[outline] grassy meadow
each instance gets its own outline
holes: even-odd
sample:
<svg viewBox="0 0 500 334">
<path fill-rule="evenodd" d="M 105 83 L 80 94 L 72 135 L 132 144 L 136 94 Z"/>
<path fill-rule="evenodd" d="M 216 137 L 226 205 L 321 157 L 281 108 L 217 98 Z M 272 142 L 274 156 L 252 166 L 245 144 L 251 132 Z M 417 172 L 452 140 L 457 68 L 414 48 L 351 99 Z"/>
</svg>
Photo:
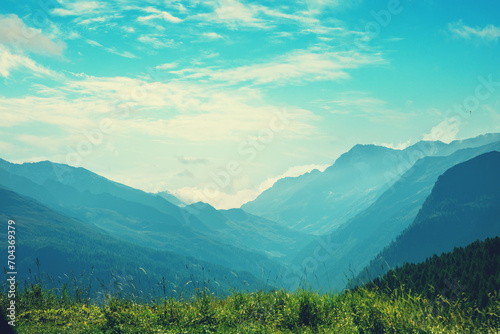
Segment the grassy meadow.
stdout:
<svg viewBox="0 0 500 334">
<path fill-rule="evenodd" d="M 89 297 L 83 289 L 65 286 L 57 288 L 46 288 L 40 282 L 23 287 L 17 296 L 16 332 L 21 333 L 219 333 L 496 333 L 500 327 L 500 301 L 496 293 L 490 294 L 488 306 L 480 309 L 463 297 L 452 300 L 439 296 L 430 300 L 405 289 L 404 285 L 392 290 L 363 287 L 338 293 L 320 293 L 303 289 L 292 292 L 284 290 L 276 290 L 253 292 L 234 292 L 227 296 L 217 297 L 205 288 L 200 288 L 191 298 L 170 298 L 154 297 L 147 302 L 130 293 L 103 294 L 100 301 Z M 7 295 L 3 293 L 0 300 L 1 307 L 5 310 L 8 302 Z"/>
</svg>

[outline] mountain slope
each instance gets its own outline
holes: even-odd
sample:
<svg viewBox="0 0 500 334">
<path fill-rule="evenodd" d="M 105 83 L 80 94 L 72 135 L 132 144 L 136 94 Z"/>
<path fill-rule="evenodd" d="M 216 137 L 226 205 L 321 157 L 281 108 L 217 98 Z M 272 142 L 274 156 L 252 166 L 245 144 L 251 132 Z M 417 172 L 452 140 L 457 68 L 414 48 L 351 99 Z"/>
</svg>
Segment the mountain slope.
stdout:
<svg viewBox="0 0 500 334">
<path fill-rule="evenodd" d="M 153 285 L 163 277 L 184 290 L 186 282 L 195 279 L 201 282 L 206 275 L 201 268 L 205 268 L 225 286 L 225 277 L 229 278 L 231 286 L 244 288 L 243 279 L 254 287 L 260 284 L 251 274 L 243 272 L 236 273 L 240 278 L 236 279 L 230 270 L 221 266 L 179 255 L 171 252 L 154 250 L 119 240 L 87 224 L 60 214 L 33 200 L 24 197 L 0 186 L 0 220 L 6 223 L 10 219 L 15 220 L 16 244 L 16 268 L 18 273 L 17 280 L 29 279 L 29 271 L 36 273 L 37 258 L 40 263 L 40 271 L 54 277 L 69 275 L 73 272 L 77 275 L 84 271 L 94 271 L 94 276 L 103 281 L 110 280 L 112 271 L 122 277 L 129 276 L 137 285 L 141 281 L 146 285 L 138 285 L 137 289 L 146 289 L 148 284 Z M 3 258 L 7 258 L 7 228 L 0 233 Z M 223 289 L 229 289 L 228 285 Z M 145 272 L 138 268 L 143 268 Z"/>
<path fill-rule="evenodd" d="M 381 265 L 392 267 L 399 266 L 406 262 L 414 263 L 419 262 L 435 254 L 450 251 L 455 247 L 465 246 L 476 240 L 483 240 L 488 237 L 500 236 L 500 152 L 494 151 L 479 156 L 450 168 L 443 175 L 439 177 L 432 191 L 419 212 L 415 220 L 393 243 L 377 256 L 368 269 L 367 273 L 378 274 Z"/>
<path fill-rule="evenodd" d="M 265 255 L 238 248 L 225 242 L 225 235 L 207 227 L 197 217 L 157 196 L 145 193 L 138 190 L 117 184 L 88 171 L 55 164 L 55 168 L 66 168 L 64 184 L 59 182 L 49 162 L 17 165 L 4 162 L 1 165 L 7 168 L 0 168 L 0 184 L 24 196 L 30 197 L 57 211 L 85 222 L 108 232 L 118 238 L 141 246 L 172 251 L 238 270 L 248 270 L 256 275 L 262 275 L 262 267 L 272 271 L 273 277 L 278 275 L 281 267 Z M 40 167 L 42 176 L 38 175 L 37 167 Z M 16 174 L 8 172 L 13 170 Z M 36 183 L 31 180 L 44 183 Z"/>
<path fill-rule="evenodd" d="M 263 253 L 281 262 L 285 262 L 297 255 L 297 252 L 310 242 L 314 238 L 310 235 L 293 230 L 267 219 L 250 214 L 241 209 L 217 210 L 208 204 L 200 202 L 189 205 L 185 207 L 186 211 L 195 216 L 207 226 L 211 229 L 216 231 L 215 234 L 206 233 L 217 238 L 217 234 L 222 234 L 227 242 L 234 246 L 256 252 Z"/>
<path fill-rule="evenodd" d="M 375 286 L 381 289 L 387 289 L 391 291 L 404 285 L 406 290 L 419 294 L 430 300 L 435 300 L 440 295 L 452 302 L 460 298 L 467 298 L 467 303 L 474 303 L 483 309 L 489 301 L 488 294 L 493 294 L 500 291 L 500 237 L 495 237 L 480 241 L 476 241 L 464 247 L 455 247 L 453 251 L 430 257 L 419 263 L 407 263 L 386 273 L 383 277 L 377 278 L 367 286 L 371 287 Z"/>
<path fill-rule="evenodd" d="M 447 170 L 455 165 L 473 158 L 484 153 L 500 149 L 500 141 L 476 148 L 471 148 L 460 150 L 449 156 L 439 157 L 426 157 L 420 160 L 409 170 L 390 188 L 383 193 L 372 205 L 337 230 L 323 237 L 329 244 L 334 246 L 326 259 L 315 260 L 315 262 L 324 262 L 328 272 L 310 266 L 306 272 L 309 277 L 317 275 L 319 283 L 311 283 L 342 289 L 347 282 L 346 276 L 353 278 L 367 265 L 371 259 L 399 235 L 406 228 L 412 223 L 439 176 Z M 302 271 L 310 262 L 310 258 L 316 259 L 315 250 L 318 246 L 317 242 L 313 242 L 302 250 L 294 262 Z M 294 275 L 294 280 L 301 279 L 302 275 Z"/>
<path fill-rule="evenodd" d="M 322 172 L 316 170 L 298 177 L 278 180 L 271 188 L 265 191 L 253 201 L 244 204 L 241 208 L 250 213 L 266 218 L 295 229 L 318 235 L 331 232 L 368 207 L 403 174 L 412 167 L 415 162 L 426 156 L 445 156 L 451 154 L 460 149 L 482 146 L 500 140 L 500 134 L 488 134 L 465 140 L 455 141 L 449 144 L 422 141 L 403 150 L 396 150 L 374 145 L 356 145 L 348 152 L 339 157 L 334 164 Z"/>
</svg>

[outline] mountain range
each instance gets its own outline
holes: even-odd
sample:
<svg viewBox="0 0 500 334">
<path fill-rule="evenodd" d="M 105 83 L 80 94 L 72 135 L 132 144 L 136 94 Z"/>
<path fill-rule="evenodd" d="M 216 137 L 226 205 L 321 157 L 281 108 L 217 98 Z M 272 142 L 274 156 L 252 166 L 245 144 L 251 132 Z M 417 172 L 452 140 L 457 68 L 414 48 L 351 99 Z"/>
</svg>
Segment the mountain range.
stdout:
<svg viewBox="0 0 500 334">
<path fill-rule="evenodd" d="M 297 230 L 319 235 L 331 232 L 338 228 L 374 203 L 377 199 L 419 161 L 423 158 L 429 156 L 447 156 L 461 149 L 478 147 L 495 142 L 500 141 L 500 134 L 487 134 L 478 137 L 449 143 L 422 141 L 402 150 L 372 145 L 356 145 L 348 152 L 340 156 L 333 165 L 329 167 L 323 172 L 316 170 L 297 177 L 290 177 L 279 180 L 270 188 L 265 191 L 254 200 L 245 204 L 241 208 L 250 213 L 267 218 Z"/>
<path fill-rule="evenodd" d="M 168 191 L 152 194 L 111 181 L 88 170 L 46 161 L 34 163 L 15 164 L 0 159 L 0 215 L 6 219 L 14 218 L 19 223 L 23 258 L 23 267 L 32 269 L 37 257 L 50 274 L 57 275 L 85 269 L 93 265 L 100 274 L 109 277 L 112 268 L 140 278 L 144 270 L 156 279 L 164 275 L 177 285 L 191 277 L 181 264 L 194 269 L 199 278 L 204 275 L 198 268 L 209 268 L 221 281 L 225 277 L 245 277 L 246 287 L 281 286 L 292 289 L 302 284 L 324 290 L 341 290 L 365 268 L 374 272 L 370 279 L 384 272 L 373 270 L 384 261 L 396 266 L 409 261 L 422 261 L 430 255 L 488 237 L 496 237 L 498 222 L 493 219 L 484 221 L 489 228 L 478 223 L 483 234 L 471 233 L 460 220 L 461 216 L 472 218 L 484 214 L 491 218 L 500 215 L 495 196 L 486 196 L 494 185 L 491 164 L 496 165 L 496 151 L 500 151 L 500 134 L 490 134 L 449 143 L 422 141 L 401 150 L 373 145 L 357 145 L 341 156 L 323 172 L 315 170 L 297 177 L 281 179 L 255 199 L 239 208 L 219 210 L 206 203 L 185 204 Z M 451 238 L 437 247 L 438 240 L 422 247 L 417 256 L 410 245 L 422 245 L 423 234 L 414 231 L 433 225 L 435 215 L 454 223 L 458 233 L 467 233 L 470 239 Z M 462 204 L 459 195 L 464 189 L 477 196 Z M 469 176 L 474 169 L 489 180 L 487 184 Z M 133 262 L 141 252 L 147 256 L 142 265 Z"/>
<path fill-rule="evenodd" d="M 500 235 L 500 152 L 494 151 L 483 154 L 465 162 L 455 165 L 439 177 L 433 188 L 431 193 L 426 199 L 412 224 L 399 235 L 396 240 L 384 249 L 375 259 L 365 271 L 374 277 L 383 273 L 382 268 L 393 268 L 401 266 L 405 263 L 416 263 L 421 262 L 434 255 L 452 251 L 456 247 L 464 247 L 477 240 L 483 240 L 489 237 Z"/>
</svg>

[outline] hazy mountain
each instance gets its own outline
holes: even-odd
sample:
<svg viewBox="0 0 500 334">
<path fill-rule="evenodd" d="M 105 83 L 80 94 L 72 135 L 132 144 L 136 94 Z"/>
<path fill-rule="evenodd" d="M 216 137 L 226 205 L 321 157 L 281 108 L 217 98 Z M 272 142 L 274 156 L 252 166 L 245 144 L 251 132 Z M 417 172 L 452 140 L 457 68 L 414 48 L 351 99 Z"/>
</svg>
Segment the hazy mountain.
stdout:
<svg viewBox="0 0 500 334">
<path fill-rule="evenodd" d="M 280 266 L 263 254 L 253 252 L 230 245 L 222 234 L 208 227 L 193 215 L 158 196 L 150 194 L 110 181 L 84 169 L 55 164 L 55 168 L 48 162 L 17 165 L 2 161 L 0 168 L 0 184 L 22 195 L 31 197 L 59 212 L 100 228 L 116 237 L 141 246 L 172 251 L 185 255 L 190 256 L 238 270 L 247 270 L 258 275 L 262 275 L 262 267 L 269 268 L 275 277 L 280 270 Z M 62 168 L 64 177 L 60 180 L 55 172 L 58 168 Z"/>
<path fill-rule="evenodd" d="M 163 192 L 158 192 L 157 194 L 171 203 L 177 206 L 183 207 L 187 205 L 179 199 L 174 195 L 171 193 L 167 191 L 161 191 Z"/>
<path fill-rule="evenodd" d="M 4 222 L 6 227 L 9 219 L 15 220 L 16 244 L 16 262 L 17 279 L 20 284 L 25 280 L 30 279 L 30 269 L 33 277 L 45 273 L 56 279 L 65 274 L 71 276 L 73 271 L 78 278 L 84 270 L 89 275 L 93 270 L 93 276 L 105 282 L 111 278 L 111 272 L 134 283 L 137 289 L 146 289 L 154 286 L 162 278 L 176 285 L 176 288 L 169 284 L 168 291 L 175 289 L 185 292 L 192 291 L 192 287 L 185 287 L 188 281 L 202 281 L 209 278 L 218 280 L 220 287 L 213 284 L 209 287 L 215 291 L 219 289 L 229 290 L 228 282 L 234 288 L 255 288 L 261 285 L 255 277 L 245 272 L 237 272 L 238 279 L 227 268 L 170 252 L 155 250 L 119 240 L 100 230 L 87 224 L 61 214 L 39 203 L 4 188 L 0 187 L 0 220 Z M 7 258 L 7 227 L 0 233 L 3 258 Z M 36 264 L 38 258 L 40 265 L 39 271 Z"/>
<path fill-rule="evenodd" d="M 316 170 L 297 177 L 280 179 L 272 187 L 261 194 L 253 201 L 244 204 L 241 208 L 250 213 L 267 218 L 289 227 L 314 234 L 320 234 L 331 232 L 368 207 L 403 174 L 412 167 L 415 162 L 426 156 L 446 156 L 462 148 L 476 147 L 500 140 L 500 134 L 489 134 L 470 139 L 455 141 L 449 144 L 421 141 L 403 150 L 398 150 L 372 145 L 356 145 L 348 152 L 340 156 L 335 163 L 323 172 Z"/>
<path fill-rule="evenodd" d="M 431 157 L 426 157 L 420 160 L 399 179 L 392 187 L 388 189 L 371 205 L 337 230 L 323 237 L 331 247 L 328 257 L 314 262 L 324 262 L 329 271 L 318 269 L 311 265 L 311 258 L 315 260 L 315 250 L 318 246 L 317 242 L 313 242 L 301 251 L 300 256 L 295 259 L 294 263 L 303 270 L 304 266 L 310 266 L 309 271 L 315 271 L 320 285 L 342 288 L 347 282 L 346 277 L 352 278 L 369 263 L 371 259 L 399 235 L 406 228 L 412 223 L 425 200 L 431 192 L 432 188 L 440 175 L 453 166 L 490 151 L 500 150 L 500 142 L 490 144 L 475 148 L 462 149 L 449 156 Z M 297 279 L 298 274 L 289 279 Z"/>
<path fill-rule="evenodd" d="M 160 196 L 142 191 L 107 179 L 101 176 L 83 168 L 77 168 L 47 161 L 33 163 L 13 164 L 0 158 L 0 168 L 14 175 L 25 177 L 27 179 L 38 185 L 51 184 L 57 183 L 68 186 L 80 192 L 88 192 L 92 194 L 108 194 L 121 199 L 138 203 L 153 207 L 158 210 L 174 217 L 179 220 L 182 220 L 183 215 L 177 206 L 169 202 Z M 61 194 L 54 194 L 59 200 Z"/>
<path fill-rule="evenodd" d="M 381 264 L 383 268 L 400 266 L 406 262 L 414 263 L 422 261 L 435 254 L 450 251 L 455 247 L 465 246 L 475 241 L 500 235 L 500 152 L 494 151 L 476 157 L 451 168 L 439 177 L 431 193 L 427 198 L 414 221 L 394 242 L 376 257 L 367 270 L 372 275 L 380 274 Z"/>
<path fill-rule="evenodd" d="M 266 254 L 273 258 L 277 258 L 281 261 L 287 261 L 288 258 L 292 258 L 306 245 L 314 238 L 310 235 L 293 230 L 277 223 L 261 217 L 250 214 L 241 209 L 217 210 L 208 204 L 200 202 L 189 205 L 185 208 L 188 212 L 200 219 L 205 225 L 214 230 L 220 235 L 224 235 L 224 240 L 229 243 L 240 248 Z"/>
</svg>

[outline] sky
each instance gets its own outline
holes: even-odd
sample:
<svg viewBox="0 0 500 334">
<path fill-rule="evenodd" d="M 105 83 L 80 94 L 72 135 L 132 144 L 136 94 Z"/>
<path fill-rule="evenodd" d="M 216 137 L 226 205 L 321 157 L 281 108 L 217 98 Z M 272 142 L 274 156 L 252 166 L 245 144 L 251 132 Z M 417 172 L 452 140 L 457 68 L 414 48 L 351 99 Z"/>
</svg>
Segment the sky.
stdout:
<svg viewBox="0 0 500 334">
<path fill-rule="evenodd" d="M 219 208 L 233 208 L 251 200 L 281 177 L 300 175 L 313 169 L 323 170 L 356 144 L 374 144 L 401 149 L 421 140 L 440 140 L 444 142 L 500 131 L 500 1 L 371 1 L 355 0 L 249 1 L 239 0 L 199 1 L 151 0 L 147 1 L 1 0 L 0 8 L 0 158 L 17 163 L 47 160 L 85 168 L 111 179 L 150 192 L 169 191 L 186 202 L 205 201 Z"/>
</svg>

